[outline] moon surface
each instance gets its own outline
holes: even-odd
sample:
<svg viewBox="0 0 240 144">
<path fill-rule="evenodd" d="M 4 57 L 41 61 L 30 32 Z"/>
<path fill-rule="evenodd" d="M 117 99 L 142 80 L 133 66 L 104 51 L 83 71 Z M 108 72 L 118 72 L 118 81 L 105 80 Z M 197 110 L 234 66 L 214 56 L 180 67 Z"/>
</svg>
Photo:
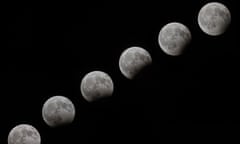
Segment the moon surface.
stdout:
<svg viewBox="0 0 240 144">
<path fill-rule="evenodd" d="M 121 72 L 126 78 L 130 79 L 134 79 L 141 71 L 152 63 L 152 59 L 150 53 L 149 55 L 148 51 L 140 47 L 130 47 L 123 51 L 120 57 L 119 62 L 119 67 Z"/>
<path fill-rule="evenodd" d="M 180 23 L 176 22 L 171 22 L 173 23 L 169 23 L 164 26 L 163 27 L 160 31 L 158 39 L 159 44 L 162 50 L 167 54 L 173 56 L 177 56 L 182 55 L 187 46 L 191 41 L 192 38 L 190 30 L 184 25 Z"/>
<path fill-rule="evenodd" d="M 97 101 L 98 100 L 112 96 L 114 88 L 114 86 L 113 82 L 111 78 L 107 73 L 100 71 L 92 71 L 85 75 L 83 79 L 82 78 L 81 87 L 80 85 L 81 92 L 85 100 L 86 100 L 89 102 Z"/>
<path fill-rule="evenodd" d="M 11 130 L 8 136 L 8 144 L 40 144 L 41 142 L 41 138 L 39 133 L 36 128 L 35 128 L 32 126 L 28 124 L 21 124 L 19 125 L 18 125 Z"/>
<path fill-rule="evenodd" d="M 43 121 L 44 119 L 45 123 L 51 127 L 55 127 L 65 125 L 72 123 L 75 117 L 75 108 L 72 102 L 67 98 L 63 96 L 53 96 L 46 101 L 43 106 L 42 111 Z"/>
<path fill-rule="evenodd" d="M 231 14 L 227 7 L 224 5 L 220 3 L 216 2 L 210 2 L 203 6 L 199 12 L 198 17 L 198 23 L 202 31 L 209 35 L 213 36 L 217 36 L 223 34 L 231 23 Z"/>
</svg>

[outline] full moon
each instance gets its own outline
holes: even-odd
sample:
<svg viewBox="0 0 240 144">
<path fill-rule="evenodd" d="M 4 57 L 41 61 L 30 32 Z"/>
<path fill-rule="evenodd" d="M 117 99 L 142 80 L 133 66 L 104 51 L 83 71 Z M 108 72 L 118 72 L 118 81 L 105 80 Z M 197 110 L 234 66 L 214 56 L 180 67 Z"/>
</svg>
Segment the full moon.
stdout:
<svg viewBox="0 0 240 144">
<path fill-rule="evenodd" d="M 92 71 L 85 75 L 83 79 L 82 78 L 81 87 L 80 85 L 81 92 L 85 100 L 86 100 L 89 102 L 97 101 L 98 100 L 112 96 L 114 88 L 114 86 L 113 82 L 111 78 L 107 73 L 100 71 Z"/>
<path fill-rule="evenodd" d="M 220 3 L 216 2 L 210 2 L 201 8 L 198 15 L 198 23 L 202 31 L 209 35 L 213 36 L 217 36 L 223 34 L 231 23 L 231 16 L 230 12 L 227 7 Z"/>
<path fill-rule="evenodd" d="M 75 108 L 72 102 L 67 98 L 63 96 L 54 96 L 50 98 L 44 103 L 42 110 L 42 116 L 45 123 L 51 127 L 53 127 L 65 125 L 72 123 L 75 117 Z"/>
<path fill-rule="evenodd" d="M 163 27 L 160 31 L 158 39 L 159 44 L 162 50 L 167 54 L 173 56 L 177 56 L 182 55 L 187 46 L 191 41 L 191 33 L 189 29 L 184 25 L 180 23 L 174 22 L 170 23 L 169 23 L 164 26 Z"/>
<path fill-rule="evenodd" d="M 32 126 L 28 124 L 21 124 L 19 125 L 18 125 L 11 130 L 8 136 L 8 144 L 40 144 L 41 142 L 41 138 L 39 132 Z"/>
<path fill-rule="evenodd" d="M 152 63 L 152 59 L 150 54 L 144 49 L 140 47 L 130 47 L 123 51 L 120 57 L 119 62 L 119 67 L 121 72 L 126 78 L 130 79 L 134 79 L 141 71 Z"/>
</svg>

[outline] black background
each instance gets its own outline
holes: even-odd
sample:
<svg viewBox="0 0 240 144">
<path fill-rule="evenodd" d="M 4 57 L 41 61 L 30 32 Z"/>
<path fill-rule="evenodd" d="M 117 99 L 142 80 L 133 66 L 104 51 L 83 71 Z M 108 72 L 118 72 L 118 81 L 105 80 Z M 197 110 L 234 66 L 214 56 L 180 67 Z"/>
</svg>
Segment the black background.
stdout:
<svg viewBox="0 0 240 144">
<path fill-rule="evenodd" d="M 9 5 L 7 12 L 8 20 L 8 46 L 4 61 L 7 65 L 7 69 L 2 81 L 4 83 L 1 108 L 0 131 L 0 143 L 7 143 L 7 137 L 10 130 L 18 124 L 25 123 L 33 125 L 40 133 L 43 144 L 63 143 L 67 144 L 80 143 L 84 144 L 101 143 L 128 143 L 193 142 L 204 141 L 210 138 L 213 141 L 225 139 L 231 139 L 235 137 L 234 131 L 236 127 L 234 123 L 236 112 L 236 105 L 238 78 L 237 74 L 238 56 L 236 30 L 238 16 L 236 0 L 218 0 L 227 6 L 231 12 L 232 22 L 228 30 L 223 35 L 215 37 L 209 36 L 201 31 L 197 22 L 197 16 L 200 9 L 203 5 L 211 1 L 206 0 L 182 1 L 178 0 L 152 1 L 107 1 L 99 2 L 77 3 L 58 2 L 54 3 L 14 4 Z M 163 53 L 158 44 L 158 35 L 161 28 L 169 22 L 181 22 L 189 28 L 192 34 L 192 42 L 184 55 L 177 57 L 172 57 Z M 71 99 L 76 108 L 76 118 L 70 126 L 52 129 L 47 126 L 42 119 L 41 110 L 43 104 L 50 96 L 62 95 Z M 114 84 L 114 94 L 110 99 L 93 103 L 86 102 L 82 97 L 80 90 L 80 82 L 84 75 L 92 70 L 100 70 L 106 72 L 112 77 Z M 121 52 L 130 46 L 139 46 L 148 50 L 152 57 L 153 63 L 151 67 L 134 80 L 128 80 L 119 72 L 118 62 Z"/>
</svg>

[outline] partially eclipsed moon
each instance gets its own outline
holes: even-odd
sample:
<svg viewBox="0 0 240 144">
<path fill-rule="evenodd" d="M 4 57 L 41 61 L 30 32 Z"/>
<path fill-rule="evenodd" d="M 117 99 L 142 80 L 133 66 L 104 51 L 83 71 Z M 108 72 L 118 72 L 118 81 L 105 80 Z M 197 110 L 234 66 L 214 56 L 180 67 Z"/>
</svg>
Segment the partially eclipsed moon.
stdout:
<svg viewBox="0 0 240 144">
<path fill-rule="evenodd" d="M 100 71 L 92 71 L 85 75 L 83 79 L 82 80 L 80 88 L 81 90 L 82 95 L 86 101 L 91 102 L 95 101 L 112 96 L 114 88 L 114 86 L 113 82 L 111 78 L 107 73 Z"/>
<path fill-rule="evenodd" d="M 119 62 L 119 67 L 121 72 L 126 78 L 130 79 L 134 79 L 141 71 L 152 63 L 152 59 L 150 54 L 144 49 L 140 47 L 130 47 L 123 51 L 123 52 L 120 57 Z"/>
<path fill-rule="evenodd" d="M 26 124 L 21 124 L 19 125 L 18 125 L 11 130 L 8 136 L 8 144 L 40 144 L 41 142 L 41 138 L 39 133 L 33 126 Z"/>
<path fill-rule="evenodd" d="M 171 22 L 173 23 L 166 24 L 160 31 L 158 39 L 159 44 L 162 50 L 167 54 L 173 56 L 177 56 L 183 54 L 183 53 L 187 46 L 191 41 L 191 33 L 189 29 L 184 25 L 180 23 L 175 22 Z"/>
<path fill-rule="evenodd" d="M 75 108 L 72 102 L 67 98 L 63 96 L 54 96 L 50 98 L 44 103 L 42 110 L 42 114 L 43 118 L 47 125 L 53 127 L 65 125 L 72 123 L 75 117 Z"/>
<path fill-rule="evenodd" d="M 202 31 L 209 35 L 213 36 L 217 36 L 223 34 L 231 23 L 231 16 L 230 12 L 227 7 L 220 3 L 216 2 L 211 2 L 202 7 L 198 15 L 198 23 Z"/>
</svg>

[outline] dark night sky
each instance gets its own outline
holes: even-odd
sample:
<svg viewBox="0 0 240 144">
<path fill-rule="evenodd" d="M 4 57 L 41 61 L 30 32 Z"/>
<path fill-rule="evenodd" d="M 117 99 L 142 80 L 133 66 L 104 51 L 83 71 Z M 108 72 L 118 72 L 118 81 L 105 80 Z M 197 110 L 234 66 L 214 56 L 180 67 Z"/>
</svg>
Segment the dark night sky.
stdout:
<svg viewBox="0 0 240 144">
<path fill-rule="evenodd" d="M 18 124 L 27 123 L 37 128 L 42 138 L 42 144 L 62 143 L 67 144 L 80 143 L 84 144 L 109 143 L 158 143 L 167 141 L 172 142 L 197 142 L 204 139 L 221 140 L 229 135 L 233 138 L 232 132 L 235 128 L 236 103 L 238 78 L 237 74 L 238 56 L 236 32 L 237 20 L 239 16 L 237 12 L 237 3 L 233 0 L 218 0 L 229 8 L 232 16 L 232 22 L 228 30 L 223 35 L 216 37 L 208 36 L 201 31 L 197 23 L 197 16 L 200 8 L 210 0 L 200 0 L 182 1 L 178 0 L 152 1 L 142 1 L 132 0 L 127 2 L 121 1 L 106 1 L 83 3 L 37 3 L 30 5 L 25 4 L 8 7 L 8 46 L 5 60 L 7 67 L 6 74 L 3 79 L 4 83 L 1 108 L 2 114 L 0 121 L 0 143 L 6 143 L 9 131 Z M 160 29 L 166 24 L 173 21 L 183 23 L 190 29 L 192 36 L 192 42 L 184 55 L 177 57 L 172 57 L 164 54 L 160 48 L 157 40 Z M 49 128 L 43 121 L 41 115 L 41 109 L 44 102 L 50 97 L 56 95 L 62 95 L 71 99 L 76 108 L 76 117 L 74 122 L 69 126 L 53 129 Z M 112 77 L 114 84 L 114 94 L 110 99 L 90 104 L 83 99 L 80 92 L 80 82 L 84 75 L 92 70 L 100 70 L 106 72 Z M 128 80 L 119 72 L 118 63 L 121 52 L 131 46 L 139 46 L 144 48 L 151 54 L 153 61 L 152 66 L 133 81 Z"/>
</svg>

